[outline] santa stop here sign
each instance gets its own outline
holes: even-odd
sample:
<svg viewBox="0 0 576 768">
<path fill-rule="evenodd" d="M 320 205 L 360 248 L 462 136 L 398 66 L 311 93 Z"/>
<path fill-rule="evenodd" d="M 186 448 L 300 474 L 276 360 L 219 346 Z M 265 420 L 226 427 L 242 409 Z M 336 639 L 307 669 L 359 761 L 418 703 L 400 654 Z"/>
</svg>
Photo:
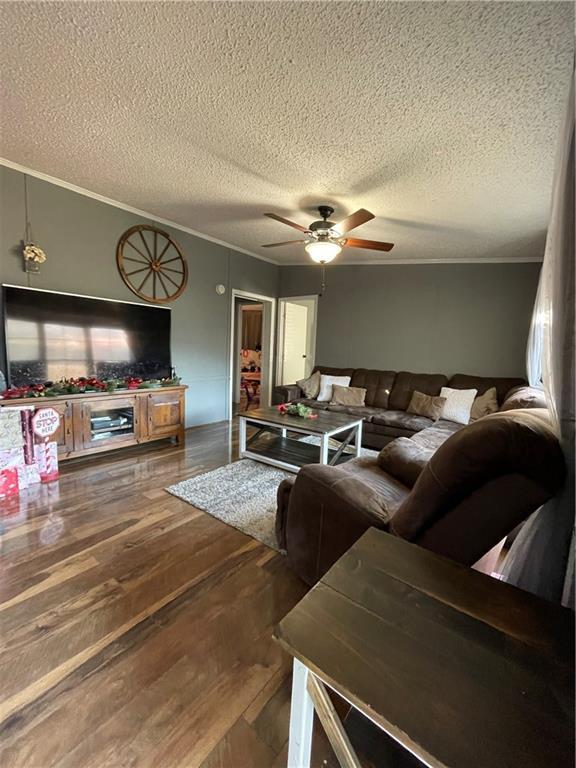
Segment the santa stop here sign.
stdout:
<svg viewBox="0 0 576 768">
<path fill-rule="evenodd" d="M 48 437 L 52 435 L 59 429 L 60 419 L 59 413 L 54 408 L 48 407 L 37 409 L 32 419 L 32 425 L 35 435 L 42 437 Z"/>
</svg>

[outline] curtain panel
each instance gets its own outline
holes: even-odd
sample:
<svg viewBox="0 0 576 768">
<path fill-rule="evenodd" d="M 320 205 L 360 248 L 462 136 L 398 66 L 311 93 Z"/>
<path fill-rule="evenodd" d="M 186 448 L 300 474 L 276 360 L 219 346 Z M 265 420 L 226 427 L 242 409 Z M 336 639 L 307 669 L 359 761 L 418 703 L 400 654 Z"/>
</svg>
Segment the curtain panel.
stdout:
<svg viewBox="0 0 576 768">
<path fill-rule="evenodd" d="M 567 113 L 562 132 L 555 172 L 551 214 L 544 259 L 531 333 L 532 350 L 529 345 L 529 375 L 532 383 L 538 375 L 537 359 L 540 354 L 542 379 L 550 412 L 557 429 L 566 460 L 567 478 L 563 490 L 531 516 L 513 544 L 505 564 L 504 580 L 551 600 L 564 602 L 574 608 L 574 598 L 575 430 L 575 273 L 574 84 L 573 74 Z"/>
<path fill-rule="evenodd" d="M 242 311 L 242 349 L 256 350 L 261 348 L 262 336 L 262 311 L 256 310 Z"/>
<path fill-rule="evenodd" d="M 542 389 L 543 385 L 542 377 L 543 373 L 544 333 L 544 314 L 545 310 L 543 298 L 544 294 L 542 286 L 542 274 L 541 272 L 529 333 L 526 355 L 527 377 L 530 386 Z"/>
</svg>

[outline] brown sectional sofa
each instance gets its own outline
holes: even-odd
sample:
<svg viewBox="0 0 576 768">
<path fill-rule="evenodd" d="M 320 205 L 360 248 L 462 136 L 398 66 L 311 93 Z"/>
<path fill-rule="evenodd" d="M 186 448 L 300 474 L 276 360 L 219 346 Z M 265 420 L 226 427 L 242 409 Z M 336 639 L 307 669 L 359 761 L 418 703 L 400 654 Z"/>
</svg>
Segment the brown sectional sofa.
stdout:
<svg viewBox="0 0 576 768">
<path fill-rule="evenodd" d="M 513 388 L 527 384 L 523 378 L 504 378 L 484 377 L 456 374 L 450 378 L 442 374 L 415 373 L 317 366 L 313 369 L 327 375 L 351 377 L 350 386 L 366 388 L 365 406 L 360 407 L 336 405 L 305 399 L 301 390 L 297 385 L 279 386 L 274 389 L 273 403 L 302 402 L 316 409 L 347 413 L 364 418 L 363 443 L 365 447 L 380 449 L 395 437 L 410 437 L 434 424 L 431 419 L 406 413 L 414 390 L 433 396 L 439 395 L 441 388 L 447 386 L 457 389 L 477 389 L 479 396 L 492 387 L 496 387 L 499 404 L 503 403 L 507 393 Z"/>
<path fill-rule="evenodd" d="M 279 485 L 276 530 L 279 545 L 286 550 L 290 564 L 305 582 L 312 585 L 372 525 L 469 566 L 476 564 L 535 510 L 559 490 L 564 480 L 565 468 L 564 458 L 541 393 L 527 388 L 517 388 L 507 397 L 500 411 L 465 426 L 446 421 L 439 421 L 419 432 L 389 442 L 376 457 L 356 458 L 336 467 L 313 465 L 304 466 L 295 478 L 286 479 Z"/>
</svg>

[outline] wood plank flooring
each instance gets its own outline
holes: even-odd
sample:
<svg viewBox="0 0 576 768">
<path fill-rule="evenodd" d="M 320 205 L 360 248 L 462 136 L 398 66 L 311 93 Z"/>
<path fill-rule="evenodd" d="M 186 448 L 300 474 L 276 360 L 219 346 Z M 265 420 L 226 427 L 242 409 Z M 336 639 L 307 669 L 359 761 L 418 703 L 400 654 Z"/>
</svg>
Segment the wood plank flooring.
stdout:
<svg viewBox="0 0 576 768">
<path fill-rule="evenodd" d="M 305 593 L 305 587 L 288 568 L 283 557 L 258 542 L 168 494 L 164 487 L 224 464 L 237 456 L 237 431 L 226 423 L 187 430 L 184 446 L 161 443 L 64 464 L 60 480 L 2 505 L 0 524 L 0 764 L 5 768 L 148 768 L 269 768 L 286 764 L 291 660 L 271 638 L 272 628 Z M 326 764 L 321 737 L 314 758 L 315 764 Z"/>
</svg>

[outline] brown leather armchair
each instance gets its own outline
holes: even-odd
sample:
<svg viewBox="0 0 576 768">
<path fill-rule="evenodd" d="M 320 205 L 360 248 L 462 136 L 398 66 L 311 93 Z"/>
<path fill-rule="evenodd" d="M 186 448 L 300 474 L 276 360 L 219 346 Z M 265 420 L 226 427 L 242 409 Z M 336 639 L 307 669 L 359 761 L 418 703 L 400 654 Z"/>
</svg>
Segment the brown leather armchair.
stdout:
<svg viewBox="0 0 576 768">
<path fill-rule="evenodd" d="M 279 487 L 276 529 L 279 545 L 286 550 L 290 564 L 305 582 L 312 585 L 371 526 L 381 528 L 471 567 L 521 522 L 559 490 L 564 480 L 565 464 L 561 449 L 545 409 L 507 410 L 487 416 L 454 432 L 423 462 L 408 445 L 412 440 L 404 439 L 410 450 L 404 451 L 391 443 L 383 449 L 377 458 L 357 458 L 337 467 L 310 465 L 303 467 L 295 479 L 284 480 Z"/>
</svg>

